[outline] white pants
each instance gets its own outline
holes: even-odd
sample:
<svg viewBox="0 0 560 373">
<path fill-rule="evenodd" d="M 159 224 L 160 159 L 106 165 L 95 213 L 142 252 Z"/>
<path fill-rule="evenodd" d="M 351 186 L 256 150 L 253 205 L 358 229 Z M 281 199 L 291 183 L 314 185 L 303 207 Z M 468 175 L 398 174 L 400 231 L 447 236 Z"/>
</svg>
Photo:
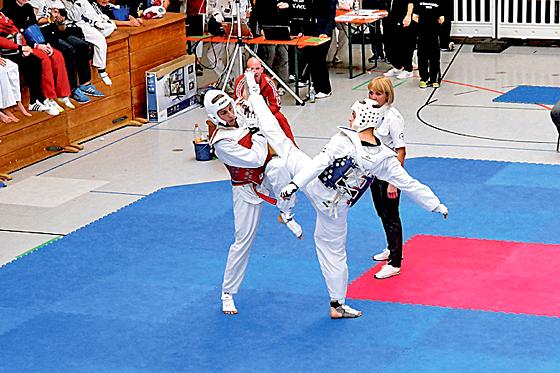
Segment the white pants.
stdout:
<svg viewBox="0 0 560 373">
<path fill-rule="evenodd" d="M 341 203 L 336 216 L 331 216 L 328 208 L 323 204 L 323 200 L 319 196 L 325 187 L 316 179 L 301 189 L 311 202 L 317 214 L 314 236 L 318 261 L 331 299 L 344 302 L 346 295 L 348 280 L 348 269 L 346 253 L 347 223 L 346 221 L 348 206 Z M 255 101 L 252 94 L 250 100 L 259 119 L 259 124 L 269 143 L 281 158 L 285 160 L 290 179 L 312 160 L 309 156 L 293 145 L 281 129 L 276 119 L 269 110 L 261 96 L 261 100 Z"/>
<path fill-rule="evenodd" d="M 233 198 L 234 225 L 235 229 L 235 240 L 229 249 L 222 287 L 222 291 L 232 294 L 236 294 L 244 277 L 248 262 L 251 247 L 254 240 L 260 219 L 261 209 L 261 203 L 254 204 L 254 201 L 247 201 L 244 197 L 242 189 L 248 186 L 232 186 Z"/>
<path fill-rule="evenodd" d="M 16 105 L 18 101 L 21 101 L 21 95 L 19 77 L 19 72 L 17 64 L 16 64 L 10 60 L 4 59 L 6 66 L 0 66 L 0 109 L 7 108 Z"/>
<path fill-rule="evenodd" d="M 94 53 L 92 63 L 93 66 L 100 69 L 105 69 L 107 61 L 107 44 L 106 37 L 110 35 L 115 29 L 107 29 L 103 32 L 97 29 L 83 21 L 81 21 L 76 23 L 83 31 L 85 40 L 93 45 Z"/>
<path fill-rule="evenodd" d="M 252 185 L 232 186 L 233 198 L 234 221 L 235 231 L 235 242 L 230 246 L 224 276 L 222 287 L 222 291 L 232 294 L 236 294 L 244 278 L 250 255 L 250 250 L 256 234 L 260 218 L 262 201 L 256 197 L 251 189 Z M 266 194 L 277 199 L 277 207 L 281 212 L 290 213 L 295 203 L 295 198 L 288 200 L 282 200 L 279 196 L 281 190 L 285 185 L 289 183 L 292 177 L 286 167 L 286 163 L 284 159 L 279 157 L 273 157 L 268 163 L 265 170 L 265 174 L 262 186 L 267 190 L 259 190 Z"/>
</svg>

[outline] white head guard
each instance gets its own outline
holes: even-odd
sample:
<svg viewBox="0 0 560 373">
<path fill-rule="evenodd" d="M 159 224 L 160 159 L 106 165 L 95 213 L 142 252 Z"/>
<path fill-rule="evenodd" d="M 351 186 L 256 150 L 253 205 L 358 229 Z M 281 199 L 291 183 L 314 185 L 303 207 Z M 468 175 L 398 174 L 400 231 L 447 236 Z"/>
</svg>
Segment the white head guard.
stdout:
<svg viewBox="0 0 560 373">
<path fill-rule="evenodd" d="M 358 132 L 360 132 L 368 128 L 375 128 L 380 126 L 384 118 L 385 109 L 380 107 L 377 101 L 367 98 L 357 101 L 352 105 L 351 109 L 355 114 L 355 119 L 351 127 Z"/>
<path fill-rule="evenodd" d="M 218 112 L 226 107 L 231 104 L 234 109 L 235 105 L 233 99 L 227 94 L 223 90 L 208 90 L 204 97 L 204 106 L 208 114 L 209 119 L 216 125 L 227 126 L 227 123 L 219 117 Z"/>
</svg>

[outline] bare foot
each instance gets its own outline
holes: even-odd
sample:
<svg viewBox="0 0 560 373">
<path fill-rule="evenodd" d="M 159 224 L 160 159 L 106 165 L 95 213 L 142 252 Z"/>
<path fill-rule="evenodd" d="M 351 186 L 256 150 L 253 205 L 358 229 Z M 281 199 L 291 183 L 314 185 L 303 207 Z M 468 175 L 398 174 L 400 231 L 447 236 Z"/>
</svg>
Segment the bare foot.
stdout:
<svg viewBox="0 0 560 373">
<path fill-rule="evenodd" d="M 14 122 L 19 122 L 19 118 L 16 117 L 12 111 L 12 110 L 13 109 L 9 108 L 5 110 L 5 114 Z"/>
<path fill-rule="evenodd" d="M 32 115 L 27 111 L 25 107 L 20 100 L 17 104 L 19 110 L 24 116 L 31 117 Z"/>
<path fill-rule="evenodd" d="M 0 111 L 0 121 L 7 124 L 12 122 L 12 119 L 8 116 L 1 110 Z"/>
</svg>

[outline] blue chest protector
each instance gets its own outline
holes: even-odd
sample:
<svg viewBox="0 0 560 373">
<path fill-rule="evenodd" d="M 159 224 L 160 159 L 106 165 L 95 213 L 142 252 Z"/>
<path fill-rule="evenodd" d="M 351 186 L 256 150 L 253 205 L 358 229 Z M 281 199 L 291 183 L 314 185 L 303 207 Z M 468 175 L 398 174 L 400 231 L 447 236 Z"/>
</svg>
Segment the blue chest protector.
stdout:
<svg viewBox="0 0 560 373">
<path fill-rule="evenodd" d="M 363 173 L 356 166 L 353 158 L 348 156 L 335 159 L 332 165 L 328 166 L 318 177 L 319 179 L 327 188 L 336 190 L 339 194 L 348 198 L 348 203 L 350 207 L 354 205 L 370 186 L 373 180 L 373 177 Z"/>
</svg>

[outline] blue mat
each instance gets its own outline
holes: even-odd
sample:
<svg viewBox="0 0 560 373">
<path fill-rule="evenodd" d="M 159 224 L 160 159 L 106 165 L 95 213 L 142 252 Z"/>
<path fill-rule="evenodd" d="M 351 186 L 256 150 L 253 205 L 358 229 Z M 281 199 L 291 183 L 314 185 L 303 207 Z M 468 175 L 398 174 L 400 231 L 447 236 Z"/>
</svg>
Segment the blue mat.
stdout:
<svg viewBox="0 0 560 373">
<path fill-rule="evenodd" d="M 493 99 L 494 102 L 507 102 L 514 103 L 537 104 L 542 104 L 553 105 L 560 100 L 560 87 L 538 86 L 531 86 L 521 85 Z"/>
<path fill-rule="evenodd" d="M 366 301 L 349 301 L 365 315 L 357 320 L 331 321 L 328 317 L 328 297 L 316 258 L 313 243 L 314 211 L 302 195 L 296 213 L 304 229 L 304 241 L 295 240 L 275 219 L 275 208 L 265 207 L 245 280 L 236 300 L 241 313 L 233 318 L 221 314 L 219 294 L 227 250 L 233 236 L 230 184 L 224 181 L 163 189 L 0 269 L 0 372 L 287 372 L 324 372 L 335 367 L 354 372 L 495 372 L 560 371 L 560 318 L 551 318 Z M 448 222 L 438 215 L 426 213 L 405 197 L 401 208 L 406 239 L 418 233 L 532 242 L 560 243 L 558 186 L 560 166 L 448 159 L 422 158 L 407 160 L 408 172 L 434 188 L 451 210 Z M 351 279 L 373 266 L 369 256 L 385 246 L 384 236 L 370 200 L 366 195 L 350 212 L 348 250 Z"/>
</svg>

